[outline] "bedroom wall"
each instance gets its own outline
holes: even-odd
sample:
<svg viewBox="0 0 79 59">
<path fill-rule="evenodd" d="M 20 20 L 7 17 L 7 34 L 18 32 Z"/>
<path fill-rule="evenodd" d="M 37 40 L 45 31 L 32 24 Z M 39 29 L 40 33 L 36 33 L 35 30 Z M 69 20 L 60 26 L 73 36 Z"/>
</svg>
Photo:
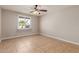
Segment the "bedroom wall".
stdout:
<svg viewBox="0 0 79 59">
<path fill-rule="evenodd" d="M 0 9 L 0 38 L 1 36 L 1 7 Z"/>
<path fill-rule="evenodd" d="M 2 13 L 2 37 L 6 37 L 17 36 L 22 36 L 20 35 L 25 36 L 33 34 L 38 34 L 39 33 L 38 30 L 38 17 L 24 14 L 20 13 L 7 10 L 4 10 L 3 8 Z M 17 30 L 18 19 L 18 15 L 23 15 L 30 16 L 32 20 L 32 29 L 28 30 L 22 30 L 24 31 L 20 30 Z"/>
<path fill-rule="evenodd" d="M 53 9 L 51 9 L 51 10 L 48 14 L 41 17 L 40 20 L 40 33 L 47 35 L 52 36 L 58 37 L 68 41 L 75 42 L 79 43 L 79 6 L 72 6 L 70 7 L 56 11 L 57 12 L 53 12 Z"/>
</svg>

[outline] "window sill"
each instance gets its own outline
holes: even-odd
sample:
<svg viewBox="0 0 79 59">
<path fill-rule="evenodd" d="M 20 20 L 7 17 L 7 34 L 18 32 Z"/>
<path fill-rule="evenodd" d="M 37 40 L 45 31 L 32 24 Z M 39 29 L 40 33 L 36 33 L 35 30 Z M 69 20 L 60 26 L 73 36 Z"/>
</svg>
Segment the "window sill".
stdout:
<svg viewBox="0 0 79 59">
<path fill-rule="evenodd" d="M 17 29 L 17 31 L 20 31 L 31 30 L 31 28 L 28 28 L 24 29 Z"/>
</svg>

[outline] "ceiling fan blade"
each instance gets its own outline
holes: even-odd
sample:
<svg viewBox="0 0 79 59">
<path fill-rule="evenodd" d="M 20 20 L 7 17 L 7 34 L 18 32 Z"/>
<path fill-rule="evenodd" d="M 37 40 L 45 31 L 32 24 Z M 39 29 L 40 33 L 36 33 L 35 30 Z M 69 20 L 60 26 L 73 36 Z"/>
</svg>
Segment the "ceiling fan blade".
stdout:
<svg viewBox="0 0 79 59">
<path fill-rule="evenodd" d="M 40 11 L 47 12 L 47 10 L 38 10 Z"/>
<path fill-rule="evenodd" d="M 30 13 L 34 12 L 35 11 L 30 11 Z"/>
</svg>

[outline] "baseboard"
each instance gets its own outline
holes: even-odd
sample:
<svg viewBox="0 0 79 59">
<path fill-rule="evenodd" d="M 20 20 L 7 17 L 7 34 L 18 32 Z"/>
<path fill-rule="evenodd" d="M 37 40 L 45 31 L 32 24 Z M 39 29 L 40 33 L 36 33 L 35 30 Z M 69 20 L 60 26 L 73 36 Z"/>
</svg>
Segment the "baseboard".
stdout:
<svg viewBox="0 0 79 59">
<path fill-rule="evenodd" d="M 41 33 L 39 34 L 45 36 L 52 38 L 53 38 L 64 41 L 70 43 L 74 44 L 79 45 L 79 43 L 71 41 L 66 40 L 59 37 L 54 36 L 52 35 Z M 33 33 L 33 34 L 26 35 L 14 36 L 8 37 L 0 38 L 0 43 L 2 40 L 15 38 L 19 37 L 28 36 L 35 35 L 39 35 L 37 33 Z"/>
<path fill-rule="evenodd" d="M 34 33 L 27 35 L 22 35 L 16 36 L 4 37 L 0 39 L 2 40 L 10 39 L 14 38 L 26 36 L 37 35 L 39 33 Z"/>
<path fill-rule="evenodd" d="M 53 38 L 64 41 L 72 44 L 79 45 L 79 43 L 71 41 L 66 40 L 62 38 L 51 35 L 42 33 L 39 34 L 45 36 L 52 38 Z"/>
</svg>

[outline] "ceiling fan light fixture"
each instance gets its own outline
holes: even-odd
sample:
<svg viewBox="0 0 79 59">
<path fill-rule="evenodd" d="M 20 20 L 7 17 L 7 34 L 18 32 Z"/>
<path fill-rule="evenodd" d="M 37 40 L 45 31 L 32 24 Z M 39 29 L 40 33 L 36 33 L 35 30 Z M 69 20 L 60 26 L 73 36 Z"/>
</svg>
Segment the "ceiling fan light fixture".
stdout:
<svg viewBox="0 0 79 59">
<path fill-rule="evenodd" d="M 33 15 L 42 15 L 46 13 L 47 11 L 48 10 L 39 8 L 39 5 L 34 5 L 34 7 L 32 11 L 30 13 Z"/>
<path fill-rule="evenodd" d="M 35 12 L 31 12 L 35 15 L 37 15 L 41 13 L 38 11 L 33 11 Z"/>
</svg>

